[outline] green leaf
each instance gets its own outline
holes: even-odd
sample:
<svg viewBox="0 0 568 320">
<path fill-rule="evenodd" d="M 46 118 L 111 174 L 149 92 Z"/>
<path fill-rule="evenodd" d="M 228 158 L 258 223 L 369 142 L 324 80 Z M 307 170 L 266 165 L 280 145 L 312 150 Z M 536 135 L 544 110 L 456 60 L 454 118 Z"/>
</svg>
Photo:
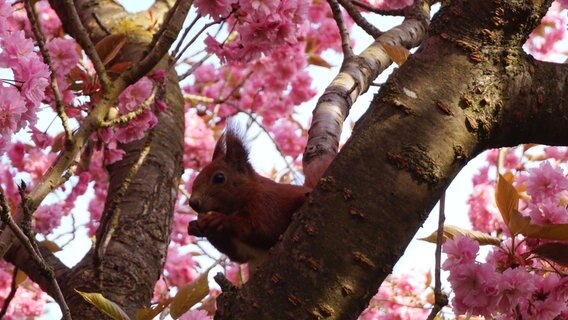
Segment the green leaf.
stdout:
<svg viewBox="0 0 568 320">
<path fill-rule="evenodd" d="M 88 293 L 79 291 L 75 289 L 75 291 L 81 295 L 83 299 L 94 306 L 99 310 L 115 320 L 131 320 L 123 309 L 117 304 L 105 298 L 102 294 L 98 293 Z"/>
<path fill-rule="evenodd" d="M 185 313 L 192 307 L 206 297 L 209 292 L 208 281 L 208 273 L 210 269 L 208 269 L 196 279 L 190 283 L 185 285 L 181 287 L 176 295 L 173 300 L 170 306 L 170 314 L 175 320 Z"/>
</svg>

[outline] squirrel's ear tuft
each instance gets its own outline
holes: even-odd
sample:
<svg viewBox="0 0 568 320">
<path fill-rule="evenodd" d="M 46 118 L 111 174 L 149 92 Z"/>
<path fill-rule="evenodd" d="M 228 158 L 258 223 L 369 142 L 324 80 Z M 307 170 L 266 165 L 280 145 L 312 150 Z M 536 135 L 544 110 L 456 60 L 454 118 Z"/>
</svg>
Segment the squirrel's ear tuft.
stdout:
<svg viewBox="0 0 568 320">
<path fill-rule="evenodd" d="M 225 161 L 228 163 L 238 171 L 244 172 L 253 171 L 252 167 L 248 161 L 249 153 L 246 143 L 246 136 L 239 126 L 237 120 L 231 119 L 227 122 L 227 126 L 223 136 L 225 144 Z"/>
<path fill-rule="evenodd" d="M 217 142 L 215 146 L 212 158 L 212 160 L 222 157 L 226 155 L 226 135 L 227 134 L 223 133 Z"/>
</svg>

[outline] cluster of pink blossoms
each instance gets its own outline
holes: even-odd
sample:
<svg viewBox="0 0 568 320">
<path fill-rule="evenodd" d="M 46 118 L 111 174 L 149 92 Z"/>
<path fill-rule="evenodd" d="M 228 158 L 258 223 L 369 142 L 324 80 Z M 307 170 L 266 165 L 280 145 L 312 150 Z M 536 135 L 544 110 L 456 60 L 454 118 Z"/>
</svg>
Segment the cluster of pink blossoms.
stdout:
<svg viewBox="0 0 568 320">
<path fill-rule="evenodd" d="M 44 311 L 47 295 L 39 289 L 38 285 L 28 280 L 24 280 L 24 282 L 20 283 L 18 289 L 17 294 L 11 302 L 8 308 L 6 316 L 2 318 L 6 320 L 27 319 L 40 316 Z M 3 305 L 5 300 L 9 296 L 13 279 L 13 275 L 14 267 L 5 262 L 0 261 L 0 305 Z"/>
<path fill-rule="evenodd" d="M 387 278 L 380 287 L 378 292 L 371 300 L 367 309 L 360 315 L 359 320 L 418 319 L 426 319 L 430 311 L 433 299 L 433 290 L 429 287 L 431 276 L 428 272 L 415 270 L 399 275 L 392 275 Z"/>
<path fill-rule="evenodd" d="M 49 69 L 34 49 L 34 40 L 21 29 L 13 15 L 14 9 L 10 3 L 4 0 L 0 0 L 0 45 L 3 49 L 0 53 L 0 68 L 10 69 L 14 77 L 14 81 L 4 81 L 0 86 L 0 154 L 4 153 L 10 143 L 12 134 L 29 125 L 35 125 L 37 118 L 36 114 L 42 101 L 45 97 L 45 90 L 49 82 Z"/>
<path fill-rule="evenodd" d="M 566 57 L 566 26 L 568 23 L 568 1 L 556 1 L 551 6 L 546 16 L 544 17 L 540 27 L 533 32 L 525 45 L 525 49 L 538 59 L 545 61 L 563 61 Z"/>
<path fill-rule="evenodd" d="M 444 244 L 443 251 L 448 255 L 442 269 L 449 271 L 449 279 L 453 292 L 452 306 L 457 314 L 481 315 L 488 318 L 507 319 L 568 319 L 568 268 L 557 259 L 562 252 L 548 252 L 549 256 L 541 257 L 539 246 L 552 243 L 567 245 L 566 241 L 543 240 L 536 237 L 526 238 L 520 235 L 512 237 L 495 204 L 495 181 L 489 177 L 489 173 L 496 169 L 498 150 L 493 150 L 487 153 L 489 165 L 481 169 L 479 174 L 474 177 L 474 191 L 482 188 L 483 192 L 474 192 L 470 198 L 470 218 L 474 229 L 500 236 L 503 240 L 501 246 L 494 248 L 483 261 L 476 260 L 480 245 L 474 240 L 464 236 L 458 236 Z M 531 223 L 539 225 L 568 224 L 568 177 L 562 168 L 567 159 L 568 147 L 545 147 L 535 156 L 532 150 L 521 147 L 506 150 L 502 156 L 502 169 L 514 174 L 517 189 L 521 197 L 519 210 L 523 216 L 530 218 Z M 534 167 L 534 160 L 542 161 Z"/>
</svg>

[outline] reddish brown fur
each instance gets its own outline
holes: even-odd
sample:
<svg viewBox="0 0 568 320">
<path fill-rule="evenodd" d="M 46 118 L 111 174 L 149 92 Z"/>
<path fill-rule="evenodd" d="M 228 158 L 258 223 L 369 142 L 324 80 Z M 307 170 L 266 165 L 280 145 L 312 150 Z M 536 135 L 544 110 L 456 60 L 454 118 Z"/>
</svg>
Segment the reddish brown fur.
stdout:
<svg viewBox="0 0 568 320">
<path fill-rule="evenodd" d="M 259 264 L 268 250 L 277 242 L 281 234 L 287 229 L 293 213 L 303 204 L 310 189 L 306 187 L 277 183 L 256 173 L 248 161 L 248 152 L 244 144 L 244 138 L 234 126 L 229 126 L 217 143 L 212 161 L 195 179 L 189 204 L 199 213 L 198 219 L 189 223 L 188 234 L 206 237 L 217 249 L 228 256 L 231 260 L 242 263 L 248 262 Z M 225 178 L 223 182 L 215 181 L 215 176 L 221 174 Z"/>
</svg>

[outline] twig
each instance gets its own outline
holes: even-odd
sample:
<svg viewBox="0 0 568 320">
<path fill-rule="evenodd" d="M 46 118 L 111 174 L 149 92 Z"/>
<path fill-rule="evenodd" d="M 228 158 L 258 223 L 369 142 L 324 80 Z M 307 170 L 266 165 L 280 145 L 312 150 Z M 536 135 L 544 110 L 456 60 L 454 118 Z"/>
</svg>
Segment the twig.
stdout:
<svg viewBox="0 0 568 320">
<path fill-rule="evenodd" d="M 378 14 L 388 16 L 403 16 L 405 11 L 403 9 L 385 10 L 374 7 L 370 5 L 359 0 L 351 0 L 351 2 L 355 5 L 360 7 L 368 11 Z"/>
<path fill-rule="evenodd" d="M 16 283 L 18 271 L 19 269 L 16 267 L 14 267 L 11 285 L 10 291 L 8 295 L 5 299 L 3 303 L 2 309 L 0 311 L 0 319 L 3 319 L 6 314 L 8 310 L 8 308 L 11 302 L 15 296 L 18 287 Z"/>
<path fill-rule="evenodd" d="M 102 22 L 98 16 L 94 11 L 92 15 L 92 16 L 97 24 L 101 29 L 102 30 L 108 35 L 112 34 L 111 33 Z"/>
<path fill-rule="evenodd" d="M 436 241 L 435 262 L 435 287 L 434 291 L 435 297 L 435 302 L 429 315 L 427 319 L 431 320 L 435 319 L 436 315 L 448 304 L 448 298 L 446 294 L 442 292 L 441 285 L 441 278 L 440 274 L 441 264 L 441 252 L 443 237 L 443 233 L 445 218 L 445 190 L 441 195 L 440 199 L 439 208 L 439 217 L 437 237 Z"/>
<path fill-rule="evenodd" d="M 78 43 L 79 43 L 91 61 L 100 80 L 104 92 L 107 90 L 111 84 L 111 81 L 107 73 L 103 63 L 98 54 L 93 43 L 90 38 L 79 16 L 75 6 L 74 0 L 64 0 L 63 5 L 66 11 L 65 21 L 69 28 L 74 30 L 73 34 Z"/>
<path fill-rule="evenodd" d="M 182 185 L 179 185 L 178 187 L 178 191 L 189 200 L 191 195 L 190 194 L 188 191 L 184 189 Z"/>
<path fill-rule="evenodd" d="M 353 57 L 354 55 L 353 51 L 349 42 L 350 38 L 347 28 L 343 19 L 341 9 L 337 0 L 328 0 L 328 2 L 332 11 L 333 16 L 339 29 L 344 57 L 344 59 L 348 59 Z"/>
<path fill-rule="evenodd" d="M 101 128 L 105 128 L 120 124 L 125 124 L 134 119 L 144 112 L 154 101 L 155 96 L 159 85 L 154 85 L 154 86 L 148 98 L 136 109 L 132 111 L 117 118 L 109 120 L 102 121 L 100 125 Z"/>
<path fill-rule="evenodd" d="M 177 62 L 185 52 L 197 39 L 203 32 L 211 26 L 222 23 L 233 13 L 231 13 L 226 17 L 222 18 L 218 21 L 215 21 L 205 24 L 197 33 L 183 48 L 178 55 L 177 50 L 179 48 L 176 48 L 176 51 L 172 54 L 175 58 L 173 64 L 176 60 Z M 229 35 L 227 38 L 231 37 L 230 36 L 230 32 Z M 180 46 L 181 44 L 181 40 L 179 44 Z"/>
<path fill-rule="evenodd" d="M 224 274 L 219 272 L 214 277 L 214 279 L 221 288 L 223 292 L 237 292 L 238 288 L 233 285 L 226 277 Z"/>
<path fill-rule="evenodd" d="M 0 215 L 3 222 L 9 226 L 12 231 L 24 246 L 30 255 L 32 259 L 40 268 L 43 274 L 48 277 L 56 296 L 54 298 L 60 306 L 64 320 L 65 319 L 71 320 L 70 311 L 55 277 L 53 270 L 45 261 L 42 256 L 37 245 L 37 242 L 31 231 L 27 230 L 28 235 L 26 236 L 25 232 L 21 229 L 11 217 L 10 210 L 3 192 L 0 192 Z M 23 227 L 27 222 L 24 216 Z M 31 217 L 31 213 L 27 213 L 24 215 Z M 26 202 L 25 197 L 22 197 L 22 202 Z M 23 190 L 19 192 L 23 195 Z M 21 204 L 26 207 L 28 205 Z"/>
<path fill-rule="evenodd" d="M 43 33 L 37 17 L 37 11 L 31 1 L 25 1 L 25 8 L 41 53 L 44 59 L 44 62 L 48 65 L 50 72 L 50 85 L 54 95 L 57 113 L 61 120 L 63 128 L 65 132 L 65 137 L 66 141 L 65 146 L 69 145 L 72 141 L 73 138 L 69 123 L 69 119 L 65 111 L 60 90 L 59 89 L 57 81 L 49 52 L 45 46 L 45 41 Z"/>
<path fill-rule="evenodd" d="M 129 85 L 133 83 L 149 72 L 164 56 L 178 36 L 188 12 L 193 3 L 193 0 L 178 0 L 173 7 L 169 11 L 166 17 L 165 22 L 153 39 L 150 46 L 150 51 L 146 56 L 136 63 L 130 68 L 121 74 L 119 78 L 115 80 L 114 87 L 120 92 Z"/>
<path fill-rule="evenodd" d="M 363 29 L 367 33 L 376 39 L 383 34 L 383 32 L 370 23 L 353 4 L 351 0 L 337 0 L 346 10 L 357 25 Z"/>
<path fill-rule="evenodd" d="M 189 26 L 185 28 L 184 32 L 178 42 L 174 50 L 172 51 L 171 56 L 175 57 L 177 56 L 182 44 L 182 43 L 186 38 L 188 36 L 189 32 L 197 22 L 202 16 L 199 14 L 197 14 L 195 18 L 193 20 L 189 25 Z"/>
<path fill-rule="evenodd" d="M 184 73 L 178 76 L 178 80 L 180 81 L 183 80 L 195 72 L 196 69 L 200 67 L 203 63 L 213 55 L 212 53 L 207 53 L 205 56 L 196 62 L 192 64 L 190 68 Z"/>
</svg>

